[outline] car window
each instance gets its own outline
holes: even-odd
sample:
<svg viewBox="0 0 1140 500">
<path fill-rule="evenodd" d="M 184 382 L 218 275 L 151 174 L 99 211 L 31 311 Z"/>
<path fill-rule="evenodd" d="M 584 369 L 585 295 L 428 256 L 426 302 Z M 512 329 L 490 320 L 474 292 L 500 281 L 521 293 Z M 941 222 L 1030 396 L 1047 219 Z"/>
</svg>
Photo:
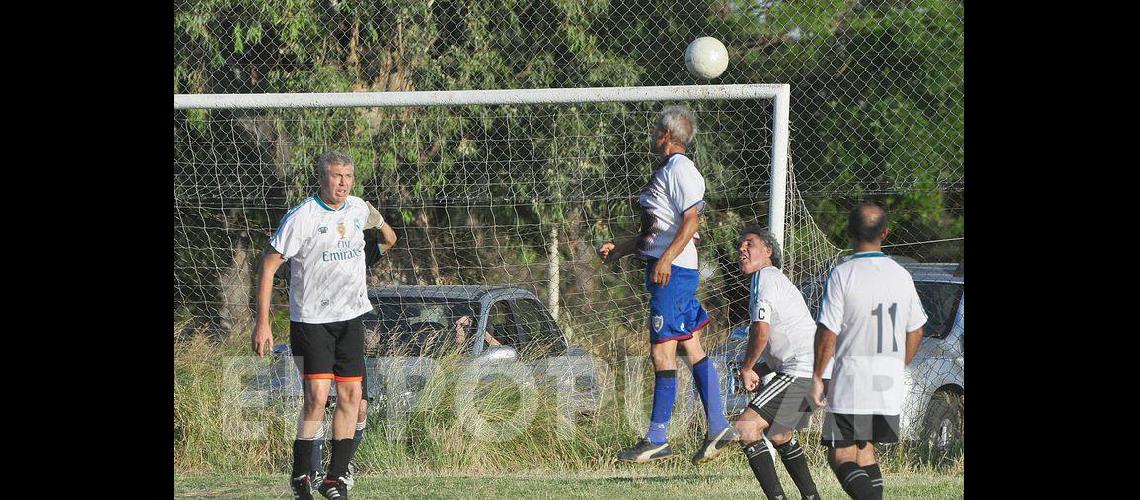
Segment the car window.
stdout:
<svg viewBox="0 0 1140 500">
<path fill-rule="evenodd" d="M 924 337 L 945 338 L 953 326 L 954 318 L 962 292 L 962 285 L 954 283 L 928 282 L 914 282 L 928 319 L 924 329 Z"/>
<path fill-rule="evenodd" d="M 524 331 L 523 349 L 536 356 L 555 354 L 565 351 L 565 342 L 556 326 L 543 305 L 532 299 L 521 299 L 514 301 L 519 326 Z"/>
<path fill-rule="evenodd" d="M 373 356 L 401 355 L 416 356 L 425 355 L 435 357 L 453 351 L 456 346 L 455 321 L 464 314 L 477 319 L 480 308 L 478 303 L 462 300 L 451 300 L 413 296 L 403 297 L 382 297 L 374 300 L 374 310 L 362 317 L 365 326 L 366 344 L 366 354 Z"/>
<path fill-rule="evenodd" d="M 488 327 L 492 334 L 502 345 L 515 347 L 518 350 L 518 336 L 514 321 L 508 304 L 506 300 L 501 300 L 494 303 L 489 310 Z"/>
</svg>

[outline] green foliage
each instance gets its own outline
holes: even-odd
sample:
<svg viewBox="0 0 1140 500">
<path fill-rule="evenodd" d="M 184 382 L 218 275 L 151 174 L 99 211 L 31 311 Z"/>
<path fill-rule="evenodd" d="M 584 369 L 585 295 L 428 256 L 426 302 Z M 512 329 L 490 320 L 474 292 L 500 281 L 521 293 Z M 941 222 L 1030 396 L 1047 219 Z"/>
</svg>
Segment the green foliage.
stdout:
<svg viewBox="0 0 1140 500">
<path fill-rule="evenodd" d="M 805 203 L 834 245 L 845 247 L 844 218 L 849 207 L 863 197 L 883 201 L 895 216 L 895 242 L 962 236 L 963 120 L 963 57 L 962 2 L 945 0 L 903 2 L 670 0 L 661 2 L 552 0 L 436 0 L 356 2 L 322 2 L 311 0 L 191 0 L 176 2 L 174 24 L 175 93 L 391 91 L 696 84 L 680 67 L 684 46 L 697 36 L 714 35 L 729 45 L 731 64 L 719 83 L 785 82 L 792 84 L 792 160 Z M 406 109 L 311 109 L 179 112 L 175 118 L 176 175 L 189 177 L 175 195 L 204 208 L 182 212 L 176 255 L 177 282 L 195 317 L 215 298 L 218 278 L 200 270 L 228 268 L 235 256 L 222 242 L 248 239 L 260 249 L 269 235 L 249 228 L 274 228 L 286 209 L 316 190 L 311 166 L 324 147 L 340 148 L 358 161 L 355 194 L 393 208 L 394 221 L 406 227 L 451 217 L 448 208 L 476 199 L 483 205 L 472 214 L 501 227 L 567 225 L 572 213 L 590 241 L 636 231 L 632 192 L 616 193 L 612 179 L 633 172 L 649 174 L 648 133 L 629 116 L 648 116 L 661 105 L 634 103 L 489 109 L 479 106 Z M 691 104 L 711 117 L 693 151 L 709 185 L 706 197 L 712 206 L 727 207 L 768 196 L 755 188 L 767 179 L 768 165 L 728 153 L 762 141 L 771 118 L 741 123 L 768 114 L 766 102 L 702 102 Z M 737 223 L 707 219 L 701 231 L 717 259 L 729 263 Z M 546 230 L 505 234 L 520 249 L 514 257 L 524 266 L 543 256 Z M 217 210 L 212 207 L 262 206 L 264 201 L 230 199 L 233 183 L 263 186 L 273 206 L 267 210 Z M 471 248 L 455 248 L 457 262 L 485 263 Z M 765 213 L 735 213 L 743 222 L 765 221 Z M 235 166 L 230 177 L 195 165 Z M 488 160 L 510 163 L 489 172 Z"/>
</svg>

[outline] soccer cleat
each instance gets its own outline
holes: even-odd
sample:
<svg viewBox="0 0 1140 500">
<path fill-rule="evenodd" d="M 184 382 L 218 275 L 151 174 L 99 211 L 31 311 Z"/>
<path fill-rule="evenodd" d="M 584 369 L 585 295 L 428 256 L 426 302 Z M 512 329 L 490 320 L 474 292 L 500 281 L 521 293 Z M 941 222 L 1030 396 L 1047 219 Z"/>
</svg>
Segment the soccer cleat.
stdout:
<svg viewBox="0 0 1140 500">
<path fill-rule="evenodd" d="M 348 490 L 343 477 L 340 477 L 335 481 L 324 479 L 317 488 L 318 492 L 322 494 L 326 499 L 348 500 Z"/>
<path fill-rule="evenodd" d="M 350 460 L 345 474 L 342 478 L 346 486 L 347 491 L 353 488 L 355 482 L 353 477 L 355 466 Z"/>
<path fill-rule="evenodd" d="M 643 463 L 670 457 L 674 455 L 673 451 L 668 443 L 659 444 L 654 444 L 643 437 L 638 443 L 631 447 L 625 449 L 620 452 L 617 457 L 618 461 L 633 463 Z"/>
<path fill-rule="evenodd" d="M 713 460 L 719 456 L 728 446 L 740 439 L 740 432 L 731 426 L 727 426 L 711 439 L 706 439 L 700 448 L 692 458 L 692 464 L 697 465 L 702 464 Z"/>
<path fill-rule="evenodd" d="M 312 500 L 310 475 L 303 475 L 296 478 L 291 478 L 290 484 L 294 500 Z"/>
</svg>

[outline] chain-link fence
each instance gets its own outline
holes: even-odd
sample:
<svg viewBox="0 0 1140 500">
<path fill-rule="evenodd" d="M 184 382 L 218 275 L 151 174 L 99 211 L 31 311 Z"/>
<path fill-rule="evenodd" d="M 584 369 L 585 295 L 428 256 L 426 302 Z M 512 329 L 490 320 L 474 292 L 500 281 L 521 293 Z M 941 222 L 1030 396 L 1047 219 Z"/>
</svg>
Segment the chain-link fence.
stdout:
<svg viewBox="0 0 1140 500">
<path fill-rule="evenodd" d="M 963 239 L 963 12 L 961 1 L 727 1 L 440 0 L 404 1 L 187 0 L 174 4 L 175 93 L 243 93 L 506 89 L 704 84 L 685 71 L 683 55 L 687 43 L 701 36 L 715 36 L 729 48 L 730 66 L 714 83 L 786 83 L 792 85 L 787 250 L 804 262 L 795 280 L 806 285 L 847 248 L 844 226 L 848 209 L 868 198 L 886 205 L 892 221 L 886 252 L 919 262 L 961 263 Z M 627 262 L 608 275 L 592 252 L 603 239 L 636 229 L 635 197 L 652 164 L 648 135 L 660 103 L 579 105 L 305 110 L 179 111 L 175 118 L 175 316 L 194 330 L 220 337 L 249 334 L 255 261 L 284 212 L 315 191 L 314 160 L 324 149 L 343 149 L 357 161 L 357 195 L 376 204 L 398 233 L 403 247 L 369 271 L 373 285 L 502 283 L 526 287 L 546 300 L 552 288 L 560 293 L 553 312 L 577 341 L 590 344 L 589 333 L 615 358 L 644 350 L 643 342 L 619 343 L 615 328 L 641 333 L 646 322 L 640 270 Z M 709 261 L 701 296 L 718 321 L 708 340 L 718 344 L 746 313 L 744 281 L 733 275 L 732 241 L 745 222 L 766 225 L 771 114 L 767 102 L 692 103 L 702 127 L 693 154 L 707 179 L 710 208 L 702 217 L 702 262 Z M 273 302 L 285 305 L 283 280 Z"/>
</svg>

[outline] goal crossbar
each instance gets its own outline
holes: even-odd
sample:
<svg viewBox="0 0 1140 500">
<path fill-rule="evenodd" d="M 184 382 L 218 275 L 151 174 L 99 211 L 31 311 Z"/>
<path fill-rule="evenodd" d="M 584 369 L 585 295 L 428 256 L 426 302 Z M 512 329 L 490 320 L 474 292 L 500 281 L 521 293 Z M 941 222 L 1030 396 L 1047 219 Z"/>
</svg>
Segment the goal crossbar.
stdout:
<svg viewBox="0 0 1140 500">
<path fill-rule="evenodd" d="M 773 138 L 771 156 L 771 182 L 769 212 L 769 228 L 781 246 L 784 246 L 784 222 L 785 214 L 790 84 L 737 84 L 733 85 L 701 85 L 525 89 L 376 92 L 302 93 L 228 94 L 174 94 L 174 109 L 335 108 L 536 104 L 555 104 L 687 100 L 726 100 L 773 99 Z"/>
<path fill-rule="evenodd" d="M 484 105 L 529 104 L 563 104 L 583 102 L 623 102 L 677 100 L 712 100 L 773 99 L 790 92 L 789 84 L 741 84 L 737 85 L 706 85 L 526 89 L 375 92 L 295 93 L 233 94 L 174 94 L 174 109 L 241 109 L 264 108 L 319 108 Z"/>
</svg>

